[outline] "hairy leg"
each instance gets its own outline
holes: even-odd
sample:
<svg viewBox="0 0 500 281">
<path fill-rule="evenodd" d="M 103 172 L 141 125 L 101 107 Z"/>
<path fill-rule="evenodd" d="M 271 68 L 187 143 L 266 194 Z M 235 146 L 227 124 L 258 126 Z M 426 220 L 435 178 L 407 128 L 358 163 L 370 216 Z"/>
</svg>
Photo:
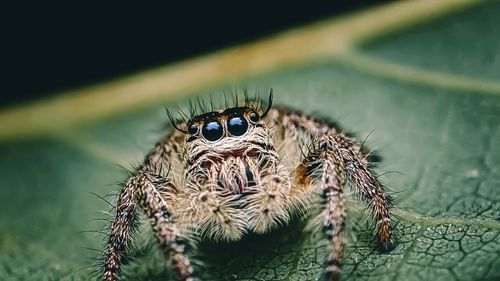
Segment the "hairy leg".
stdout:
<svg viewBox="0 0 500 281">
<path fill-rule="evenodd" d="M 129 179 L 126 184 L 119 197 L 117 215 L 108 242 L 108 254 L 106 258 L 104 272 L 104 280 L 109 281 L 117 281 L 121 262 L 131 237 L 136 221 L 136 212 L 137 206 L 135 202 L 142 208 L 147 216 L 150 220 L 155 234 L 164 250 L 166 256 L 171 259 L 174 269 L 183 280 L 193 280 L 193 270 L 188 258 L 185 256 L 185 246 L 179 230 L 172 221 L 170 212 L 168 210 L 167 205 L 159 190 L 165 190 L 165 186 L 159 186 L 167 183 L 162 177 L 146 173 L 142 173 Z"/>
<path fill-rule="evenodd" d="M 379 244 L 382 251 L 391 251 L 394 247 L 394 243 L 390 216 L 388 195 L 384 191 L 383 186 L 378 180 L 374 174 L 369 168 L 362 158 L 360 158 L 358 154 L 344 146 L 342 147 L 343 153 L 343 159 L 347 175 L 355 190 L 368 204 L 371 209 L 372 216 L 376 222 L 377 234 Z M 336 142 L 342 146 L 342 142 L 343 136 L 336 136 Z"/>
<path fill-rule="evenodd" d="M 322 227 L 328 241 L 328 255 L 326 261 L 326 268 L 324 274 L 324 279 L 330 281 L 339 280 L 341 263 L 346 242 L 345 233 L 345 220 L 346 216 L 345 207 L 345 201 L 343 193 L 343 187 L 346 182 L 346 178 L 345 171 L 342 159 L 329 136 L 325 136 L 320 138 L 295 170 L 295 180 L 298 185 L 311 188 L 308 192 L 316 192 L 311 187 L 315 186 L 315 183 L 319 183 L 323 200 L 321 208 L 320 220 L 322 224 Z"/>
<path fill-rule="evenodd" d="M 112 226 L 110 235 L 108 239 L 108 253 L 105 260 L 104 271 L 104 281 L 114 281 L 118 280 L 118 276 L 122 260 L 137 222 L 137 216 L 136 205 L 133 197 L 137 182 L 133 178 L 128 180 L 124 187 L 120 193 L 117 204 L 115 221 Z"/>
<path fill-rule="evenodd" d="M 369 167 L 368 153 L 364 151 L 361 144 L 355 139 L 344 135 L 335 124 L 321 119 L 317 119 L 286 108 L 278 108 L 270 111 L 269 116 L 273 124 L 282 135 L 283 139 L 293 139 L 299 143 L 312 141 L 309 151 L 295 171 L 295 185 L 299 192 L 306 192 L 314 186 L 311 181 L 320 182 L 323 199 L 321 218 L 323 228 L 329 241 L 329 254 L 327 258 L 325 274 L 325 280 L 338 280 L 343 252 L 346 242 L 344 231 L 345 227 L 345 201 L 342 188 L 348 178 L 357 193 L 368 202 L 374 218 L 377 222 L 377 236 L 382 250 L 387 251 L 392 249 L 394 245 L 387 196 L 384 191 L 383 187 Z"/>
<path fill-rule="evenodd" d="M 339 152 L 347 177 L 352 184 L 355 190 L 369 205 L 373 217 L 376 222 L 378 240 L 382 251 L 389 251 L 393 249 L 395 244 L 394 242 L 389 209 L 389 197 L 384 190 L 383 186 L 378 180 L 376 176 L 369 168 L 368 153 L 363 151 L 362 145 L 355 139 L 347 136 L 334 124 L 330 122 L 308 116 L 286 108 L 278 108 L 270 111 L 269 114 L 276 126 L 292 135 L 297 135 L 299 131 L 308 134 L 313 138 L 317 136 L 326 135 L 330 136 L 334 146 Z"/>
<path fill-rule="evenodd" d="M 166 209 L 167 207 L 162 196 L 168 194 L 160 194 L 160 190 L 167 191 L 172 188 L 167 182 L 168 169 L 171 158 L 174 153 L 178 153 L 178 142 L 179 134 L 174 132 L 161 140 L 146 158 L 143 165 L 139 168 L 137 174 L 128 179 L 120 193 L 116 207 L 116 214 L 108 240 L 108 247 L 104 265 L 103 280 L 108 281 L 117 281 L 122 261 L 132 237 L 137 221 L 137 211 L 139 203 L 154 223 L 152 228 L 156 228 L 155 232 L 161 243 L 165 246 L 166 254 L 172 254 L 172 260 L 174 266 L 181 276 L 187 276 L 182 280 L 190 280 L 191 273 L 184 273 L 192 270 L 187 259 L 180 250 L 182 247 L 176 242 L 180 241 L 177 230 L 172 232 L 173 236 L 170 233 L 167 240 L 167 232 L 160 230 L 171 229 L 177 229 L 170 219 L 170 214 L 160 209 L 153 209 L 154 206 L 147 206 L 153 198 L 162 204 L 161 207 Z M 175 243 L 170 243 L 173 238 Z M 158 217 L 161 215 L 165 217 Z"/>
<path fill-rule="evenodd" d="M 171 259 L 172 266 L 182 280 L 187 281 L 195 280 L 193 273 L 193 269 L 189 260 L 185 254 L 185 244 L 182 238 L 179 228 L 173 222 L 165 201 L 159 191 L 162 187 L 155 186 L 154 182 L 161 181 L 161 177 L 145 173 L 136 177 L 138 189 L 136 189 L 135 198 L 150 220 L 154 233 L 163 249 L 167 257 Z"/>
</svg>

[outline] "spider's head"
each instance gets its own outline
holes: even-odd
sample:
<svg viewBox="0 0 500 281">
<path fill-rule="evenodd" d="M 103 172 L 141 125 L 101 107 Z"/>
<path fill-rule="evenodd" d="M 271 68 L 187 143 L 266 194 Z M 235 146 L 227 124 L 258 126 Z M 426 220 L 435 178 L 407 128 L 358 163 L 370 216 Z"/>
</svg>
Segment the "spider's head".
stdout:
<svg viewBox="0 0 500 281">
<path fill-rule="evenodd" d="M 270 132 L 266 125 L 265 118 L 271 107 L 272 95 L 270 95 L 268 106 L 266 110 L 260 110 L 249 104 L 208 112 L 192 117 L 187 124 L 187 131 L 184 149 L 184 160 L 186 167 L 186 178 L 190 181 L 195 181 L 197 185 L 209 186 L 213 189 L 234 194 L 239 194 L 250 190 L 259 183 L 260 177 L 264 170 L 273 165 L 277 158 Z"/>
<path fill-rule="evenodd" d="M 265 127 L 258 112 L 252 108 L 248 107 L 235 107 L 206 113 L 193 117 L 187 124 L 188 132 L 186 143 L 192 142 L 201 145 L 219 147 L 230 142 L 237 143 L 239 141 L 251 139 L 253 134 Z"/>
</svg>

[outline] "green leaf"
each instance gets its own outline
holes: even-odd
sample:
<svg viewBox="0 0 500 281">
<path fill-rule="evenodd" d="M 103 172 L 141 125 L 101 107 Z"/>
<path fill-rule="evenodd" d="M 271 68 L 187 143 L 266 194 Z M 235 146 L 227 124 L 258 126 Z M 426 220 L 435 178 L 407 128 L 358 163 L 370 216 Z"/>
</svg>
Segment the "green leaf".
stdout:
<svg viewBox="0 0 500 281">
<path fill-rule="evenodd" d="M 342 52 L 307 55 L 286 64 L 278 63 L 270 68 L 259 68 L 260 72 L 244 71 L 225 80 L 214 78 L 191 88 L 178 89 L 172 92 L 178 97 L 184 92 L 199 94 L 211 93 L 217 98 L 222 91 L 237 85 L 263 90 L 273 87 L 276 102 L 331 117 L 363 139 L 372 132 L 367 142 L 370 147 L 376 147 L 385 160 L 378 169 L 380 173 L 397 171 L 383 175 L 383 181 L 398 195 L 394 208 L 397 248 L 389 253 L 380 253 L 376 248 L 373 231 L 361 206 L 353 200 L 349 203 L 349 241 L 342 274 L 342 280 L 498 280 L 500 276 L 500 150 L 500 55 L 499 50 L 500 2 L 490 2 L 395 33 L 386 33 L 398 28 L 369 20 L 392 7 L 406 7 L 406 13 L 394 17 L 411 21 L 412 14 L 425 14 L 419 3 L 394 3 L 386 8 L 303 29 L 298 36 L 310 43 L 323 30 L 342 30 L 342 23 L 362 21 L 374 33 L 335 43 L 347 46 Z M 61 99 L 0 112 L 0 229 L 0 280 L 88 280 L 94 268 L 86 268 L 98 254 L 89 249 L 102 249 L 103 235 L 91 231 L 104 231 L 108 223 L 93 219 L 109 217 L 98 212 L 110 210 L 108 204 L 98 197 L 118 190 L 126 175 L 120 165 L 129 168 L 139 163 L 164 130 L 166 121 L 161 104 L 167 100 L 167 107 L 186 100 L 163 96 L 135 97 L 139 102 L 119 108 L 112 105 L 123 101 L 109 98 L 100 100 L 95 91 L 112 91 L 119 88 L 136 90 L 138 83 L 149 77 L 167 75 L 160 70 L 102 87 L 69 95 Z M 196 268 L 206 280 L 315 280 L 321 275 L 325 254 L 321 233 L 303 233 L 304 222 L 298 220 L 267 235 L 251 235 L 242 241 L 229 244 L 202 243 L 192 255 L 203 263 Z M 148 226 L 144 224 L 142 233 L 135 242 L 134 258 L 123 267 L 126 280 L 167 280 L 173 276 L 165 260 L 158 252 Z M 57 104 L 67 105 L 74 96 L 81 106 L 67 116 L 50 115 Z M 84 108 L 84 101 L 106 109 L 102 111 Z M 267 43 L 280 53 L 281 45 L 272 39 Z M 184 65 L 165 70 L 175 74 L 184 71 Z M 456 6 L 434 6 L 442 13 Z M 260 50 L 258 43 L 249 50 Z M 420 22 L 430 17 L 422 15 Z"/>
</svg>

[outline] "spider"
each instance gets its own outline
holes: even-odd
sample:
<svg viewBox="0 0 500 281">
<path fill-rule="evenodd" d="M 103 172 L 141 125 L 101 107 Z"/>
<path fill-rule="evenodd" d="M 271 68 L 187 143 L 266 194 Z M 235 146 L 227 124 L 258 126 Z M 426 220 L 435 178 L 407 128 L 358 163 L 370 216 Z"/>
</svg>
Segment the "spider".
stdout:
<svg viewBox="0 0 500 281">
<path fill-rule="evenodd" d="M 308 212 L 315 206 L 320 206 L 317 217 L 312 221 L 322 229 L 327 240 L 328 254 L 326 258 L 324 280 L 338 280 L 346 241 L 344 232 L 346 217 L 344 187 L 349 180 L 355 192 L 366 201 L 376 225 L 377 236 L 380 247 L 383 251 L 390 251 L 394 246 L 388 195 L 370 167 L 370 155 L 357 140 L 342 133 L 340 129 L 329 121 L 312 117 L 286 107 L 272 107 L 273 95 L 271 89 L 266 107 L 258 98 L 251 101 L 246 93 L 244 105 L 238 105 L 238 94 L 234 106 L 216 110 L 209 111 L 202 103 L 192 106 L 191 116 L 184 115 L 183 120 L 174 120 L 173 115 L 167 111 L 174 129 L 158 142 L 135 173 L 126 181 L 118 196 L 115 218 L 108 239 L 102 279 L 109 281 L 118 281 L 120 266 L 135 227 L 138 211 L 142 210 L 149 219 L 154 233 L 165 255 L 170 259 L 172 268 L 183 281 L 199 280 L 186 253 L 186 241 L 190 233 L 207 239 L 233 241 L 241 239 L 248 232 L 265 233 L 279 225 L 287 223 L 295 212 Z"/>
</svg>

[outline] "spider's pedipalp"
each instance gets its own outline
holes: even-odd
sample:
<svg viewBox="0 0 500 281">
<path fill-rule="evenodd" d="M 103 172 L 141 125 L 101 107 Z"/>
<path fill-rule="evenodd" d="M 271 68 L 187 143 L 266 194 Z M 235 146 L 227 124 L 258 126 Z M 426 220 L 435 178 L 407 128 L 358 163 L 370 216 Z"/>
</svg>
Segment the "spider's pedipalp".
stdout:
<svg viewBox="0 0 500 281">
<path fill-rule="evenodd" d="M 258 190 L 248 196 L 247 202 L 247 206 L 249 221 L 249 225 L 251 226 L 251 230 L 257 233 L 264 233 L 272 228 L 281 224 L 286 224 L 290 219 L 290 212 L 289 208 L 292 203 L 288 202 L 292 199 L 289 195 L 290 191 L 290 183 L 285 171 L 280 172 L 271 177 L 259 177 L 262 179 L 258 184 Z"/>
<path fill-rule="evenodd" d="M 246 230 L 245 228 L 247 224 L 246 217 L 243 211 L 235 206 L 233 198 L 220 198 L 216 192 L 207 190 L 199 193 L 193 204 L 196 206 L 193 220 L 197 222 L 195 226 L 197 230 L 203 237 L 207 237 L 216 241 L 235 241 L 241 239 Z"/>
</svg>

